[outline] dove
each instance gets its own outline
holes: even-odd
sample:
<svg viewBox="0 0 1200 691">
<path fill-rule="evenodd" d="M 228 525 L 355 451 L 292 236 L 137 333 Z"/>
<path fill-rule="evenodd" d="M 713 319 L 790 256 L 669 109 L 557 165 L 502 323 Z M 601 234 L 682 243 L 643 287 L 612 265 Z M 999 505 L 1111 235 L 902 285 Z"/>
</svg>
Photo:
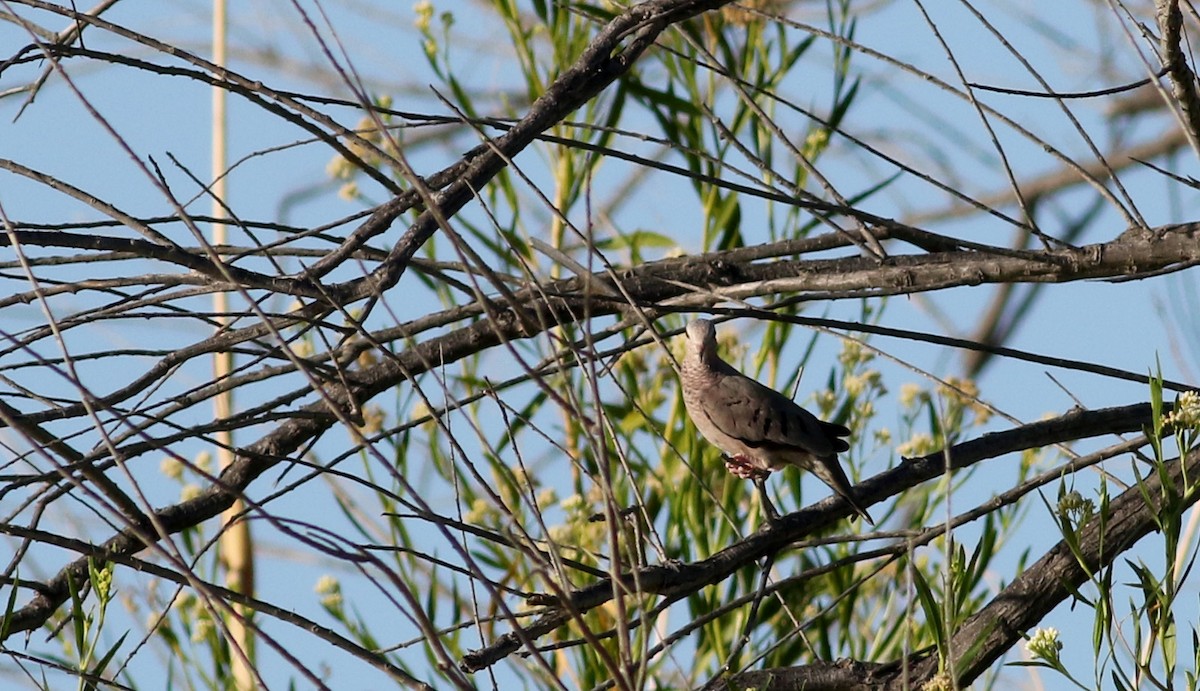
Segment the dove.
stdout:
<svg viewBox="0 0 1200 691">
<path fill-rule="evenodd" d="M 753 480 L 762 493 L 768 518 L 774 521 L 778 516 L 766 495 L 764 480 L 771 472 L 792 465 L 814 473 L 872 526 L 874 521 L 855 499 L 851 485 L 837 458 L 837 453 L 850 448 L 843 438 L 851 432 L 846 426 L 822 421 L 784 395 L 742 374 L 720 358 L 717 352 L 715 325 L 710 320 L 697 319 L 686 327 L 687 347 L 681 371 L 682 392 L 686 410 L 702 436 L 724 453 L 727 470 L 740 478 Z"/>
</svg>

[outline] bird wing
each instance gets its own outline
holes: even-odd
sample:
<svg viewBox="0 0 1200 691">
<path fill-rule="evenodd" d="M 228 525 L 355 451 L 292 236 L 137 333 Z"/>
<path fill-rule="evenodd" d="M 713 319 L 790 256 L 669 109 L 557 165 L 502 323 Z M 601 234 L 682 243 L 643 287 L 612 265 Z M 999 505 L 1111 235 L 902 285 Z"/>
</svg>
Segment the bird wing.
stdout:
<svg viewBox="0 0 1200 691">
<path fill-rule="evenodd" d="M 796 449 L 818 457 L 825 457 L 847 449 L 846 441 L 837 438 L 850 432 L 844 426 L 828 423 L 824 423 L 783 395 L 741 374 L 724 376 L 706 392 L 705 413 L 720 431 L 750 447 L 768 452 Z"/>
</svg>

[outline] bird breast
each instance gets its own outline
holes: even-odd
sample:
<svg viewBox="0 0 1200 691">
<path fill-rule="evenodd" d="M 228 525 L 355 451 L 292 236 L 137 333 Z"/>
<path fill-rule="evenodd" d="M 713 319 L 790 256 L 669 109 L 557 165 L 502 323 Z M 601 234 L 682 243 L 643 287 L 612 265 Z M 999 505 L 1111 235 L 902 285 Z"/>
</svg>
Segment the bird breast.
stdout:
<svg viewBox="0 0 1200 691">
<path fill-rule="evenodd" d="M 685 406 L 690 417 L 698 430 L 705 439 L 729 456 L 741 456 L 763 468 L 769 467 L 759 451 L 750 447 L 723 431 L 710 417 L 703 400 L 711 394 L 711 390 L 719 384 L 720 376 L 695 363 L 686 360 L 683 365 L 681 375 L 684 380 L 683 395 Z"/>
</svg>

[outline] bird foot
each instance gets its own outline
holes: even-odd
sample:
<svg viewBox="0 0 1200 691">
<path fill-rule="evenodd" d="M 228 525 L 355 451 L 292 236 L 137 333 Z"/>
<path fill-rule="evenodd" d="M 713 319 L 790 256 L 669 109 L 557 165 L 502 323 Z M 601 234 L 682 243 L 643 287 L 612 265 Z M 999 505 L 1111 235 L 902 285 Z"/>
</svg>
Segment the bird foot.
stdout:
<svg viewBox="0 0 1200 691">
<path fill-rule="evenodd" d="M 732 456 L 726 455 L 723 458 L 727 470 L 736 477 L 753 480 L 764 479 L 769 476 L 771 471 L 758 466 L 752 459 L 743 455 Z"/>
</svg>

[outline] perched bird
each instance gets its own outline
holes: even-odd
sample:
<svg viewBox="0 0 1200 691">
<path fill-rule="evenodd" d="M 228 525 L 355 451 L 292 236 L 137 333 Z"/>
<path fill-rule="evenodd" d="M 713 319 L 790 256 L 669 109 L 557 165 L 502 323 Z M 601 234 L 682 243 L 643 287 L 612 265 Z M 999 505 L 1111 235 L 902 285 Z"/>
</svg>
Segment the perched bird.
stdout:
<svg viewBox="0 0 1200 691">
<path fill-rule="evenodd" d="M 769 519 L 778 517 L 766 494 L 764 480 L 773 471 L 791 465 L 813 472 L 870 524 L 875 525 L 868 513 L 855 500 L 851 485 L 835 454 L 849 448 L 843 437 L 851 433 L 845 426 L 820 420 L 785 396 L 740 373 L 718 356 L 714 323 L 703 319 L 693 321 L 686 327 L 687 347 L 681 375 L 683 398 L 689 415 L 704 438 L 724 452 L 727 470 L 737 476 L 754 481 L 761 491 Z"/>
</svg>

